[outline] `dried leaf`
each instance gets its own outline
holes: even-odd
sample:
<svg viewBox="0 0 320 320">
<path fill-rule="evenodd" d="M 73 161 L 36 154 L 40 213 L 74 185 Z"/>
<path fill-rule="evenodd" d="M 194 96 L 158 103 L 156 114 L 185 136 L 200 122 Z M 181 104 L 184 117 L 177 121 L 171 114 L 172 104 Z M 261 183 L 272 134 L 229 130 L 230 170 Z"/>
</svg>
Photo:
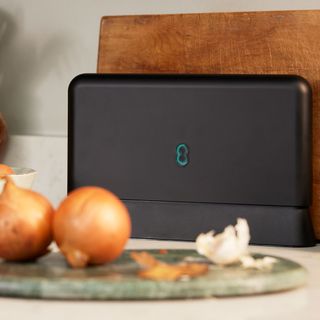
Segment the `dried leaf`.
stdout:
<svg viewBox="0 0 320 320">
<path fill-rule="evenodd" d="M 168 264 L 160 261 L 156 259 L 152 256 L 146 252 L 136 253 L 138 252 L 132 252 L 131 256 L 139 265 L 145 268 L 145 270 L 140 271 L 138 275 L 142 278 L 146 279 L 155 280 L 161 280 L 174 281 L 179 279 L 183 277 L 196 277 L 204 274 L 208 272 L 208 264 L 192 263 Z"/>
</svg>

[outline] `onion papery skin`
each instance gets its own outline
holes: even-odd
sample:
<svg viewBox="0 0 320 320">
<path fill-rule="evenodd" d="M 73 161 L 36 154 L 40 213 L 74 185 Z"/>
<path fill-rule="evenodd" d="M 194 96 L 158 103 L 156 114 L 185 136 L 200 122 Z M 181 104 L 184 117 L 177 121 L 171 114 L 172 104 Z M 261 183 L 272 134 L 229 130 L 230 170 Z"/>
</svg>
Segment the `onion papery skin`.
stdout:
<svg viewBox="0 0 320 320">
<path fill-rule="evenodd" d="M 0 197 L 0 258 L 9 261 L 27 261 L 37 259 L 48 252 L 48 247 L 53 238 L 52 229 L 52 225 L 54 210 L 50 202 L 45 197 L 34 191 L 17 187 L 9 177 L 5 176 L 6 183 Z"/>
</svg>

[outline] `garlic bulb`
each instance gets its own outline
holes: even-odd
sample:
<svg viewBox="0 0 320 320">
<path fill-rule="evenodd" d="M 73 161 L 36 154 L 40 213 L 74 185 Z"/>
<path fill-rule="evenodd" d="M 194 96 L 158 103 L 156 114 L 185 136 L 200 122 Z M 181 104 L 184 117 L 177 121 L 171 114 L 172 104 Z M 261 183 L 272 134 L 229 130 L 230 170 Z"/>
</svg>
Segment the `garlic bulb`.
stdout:
<svg viewBox="0 0 320 320">
<path fill-rule="evenodd" d="M 215 263 L 221 265 L 226 265 L 235 263 L 240 261 L 241 257 L 248 255 L 248 246 L 250 239 L 249 227 L 246 220 L 239 218 L 235 226 L 230 225 L 226 227 L 222 233 L 215 235 L 213 230 L 205 234 L 203 233 L 198 236 L 196 240 L 196 248 L 199 254 L 206 256 L 210 260 Z"/>
</svg>

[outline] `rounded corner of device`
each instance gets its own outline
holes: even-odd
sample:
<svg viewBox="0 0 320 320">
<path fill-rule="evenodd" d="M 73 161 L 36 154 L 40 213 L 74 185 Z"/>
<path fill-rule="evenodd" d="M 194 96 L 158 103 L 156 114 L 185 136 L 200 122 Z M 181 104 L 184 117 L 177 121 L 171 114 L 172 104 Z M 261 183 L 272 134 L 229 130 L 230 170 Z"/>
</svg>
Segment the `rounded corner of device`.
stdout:
<svg viewBox="0 0 320 320">
<path fill-rule="evenodd" d="M 300 93 L 305 94 L 309 96 L 313 95 L 312 94 L 312 89 L 311 85 L 307 79 L 302 76 L 298 75 L 295 75 L 294 78 L 298 89 Z"/>
<path fill-rule="evenodd" d="M 69 93 L 76 88 L 81 84 L 82 84 L 84 80 L 88 77 L 89 74 L 81 73 L 83 74 L 79 74 L 74 77 L 70 82 L 68 86 L 68 91 Z"/>
</svg>

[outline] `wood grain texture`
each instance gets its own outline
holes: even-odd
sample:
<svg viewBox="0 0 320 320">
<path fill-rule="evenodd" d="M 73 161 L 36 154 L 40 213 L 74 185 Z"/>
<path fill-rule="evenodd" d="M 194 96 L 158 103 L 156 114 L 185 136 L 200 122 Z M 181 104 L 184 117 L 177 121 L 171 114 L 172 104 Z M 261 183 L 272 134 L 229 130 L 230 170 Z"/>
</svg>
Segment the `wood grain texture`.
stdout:
<svg viewBox="0 0 320 320">
<path fill-rule="evenodd" d="M 103 17 L 101 23 L 98 68 L 98 73 L 171 73 L 248 74 L 296 74 L 304 77 L 309 81 L 313 89 L 313 193 L 312 218 L 317 237 L 320 240 L 320 10 L 314 11 L 282 11 L 266 12 L 189 14 L 167 15 L 133 16 L 119 16 Z"/>
</svg>

